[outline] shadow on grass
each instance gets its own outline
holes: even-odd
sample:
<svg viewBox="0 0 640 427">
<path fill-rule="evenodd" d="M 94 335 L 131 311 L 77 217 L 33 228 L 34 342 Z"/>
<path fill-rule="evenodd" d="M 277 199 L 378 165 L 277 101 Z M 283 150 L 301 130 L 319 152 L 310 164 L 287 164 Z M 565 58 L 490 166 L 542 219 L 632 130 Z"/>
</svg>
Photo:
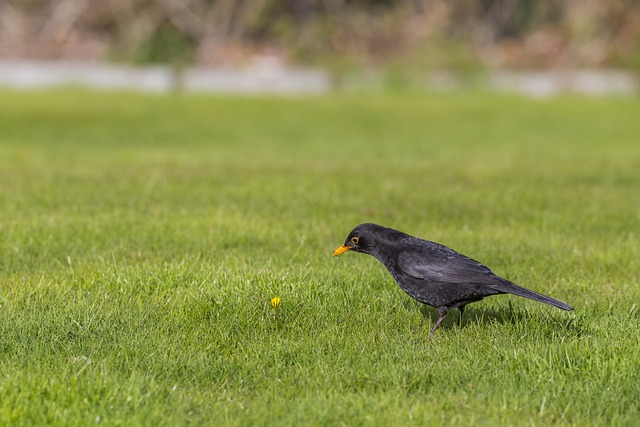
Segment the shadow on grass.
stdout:
<svg viewBox="0 0 640 427">
<path fill-rule="evenodd" d="M 516 327 L 528 326 L 532 329 L 536 328 L 545 335 L 550 336 L 558 336 L 558 335 L 579 337 L 591 334 L 590 328 L 583 322 L 582 318 L 571 312 L 548 312 L 543 310 L 529 309 L 522 307 L 514 307 L 509 301 L 508 306 L 495 308 L 478 306 L 466 306 L 462 320 L 462 329 L 472 324 L 479 324 L 488 326 L 496 324 L 509 325 Z M 439 329 L 446 330 L 453 328 L 460 328 L 460 313 L 458 309 L 451 309 Z M 433 324 L 438 320 L 438 312 L 434 308 L 421 304 L 420 311 L 423 316 Z"/>
</svg>

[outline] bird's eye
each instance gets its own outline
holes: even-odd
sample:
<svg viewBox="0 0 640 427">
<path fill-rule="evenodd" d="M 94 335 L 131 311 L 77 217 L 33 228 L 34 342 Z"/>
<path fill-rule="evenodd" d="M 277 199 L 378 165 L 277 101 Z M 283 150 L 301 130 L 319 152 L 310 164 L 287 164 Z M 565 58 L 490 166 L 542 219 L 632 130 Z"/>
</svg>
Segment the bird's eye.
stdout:
<svg viewBox="0 0 640 427">
<path fill-rule="evenodd" d="M 351 242 L 356 245 L 358 244 L 359 240 L 359 238 L 355 236 L 351 238 Z"/>
</svg>

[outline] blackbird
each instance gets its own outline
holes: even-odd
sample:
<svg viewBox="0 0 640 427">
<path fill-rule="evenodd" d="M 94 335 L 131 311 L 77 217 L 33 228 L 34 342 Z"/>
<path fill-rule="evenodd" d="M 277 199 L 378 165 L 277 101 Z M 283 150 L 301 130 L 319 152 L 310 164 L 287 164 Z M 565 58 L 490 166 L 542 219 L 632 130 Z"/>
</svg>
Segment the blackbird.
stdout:
<svg viewBox="0 0 640 427">
<path fill-rule="evenodd" d="M 549 297 L 519 286 L 495 274 L 483 264 L 439 243 L 417 238 L 393 229 L 369 223 L 359 225 L 352 230 L 343 244 L 334 251 L 333 255 L 337 256 L 350 250 L 374 256 L 385 266 L 403 291 L 418 301 L 436 308 L 440 315 L 429 335 L 431 337 L 451 308 L 459 308 L 461 321 L 465 305 L 478 301 L 488 296 L 502 294 L 512 294 L 551 305 L 564 310 L 574 310 L 571 306 Z"/>
</svg>

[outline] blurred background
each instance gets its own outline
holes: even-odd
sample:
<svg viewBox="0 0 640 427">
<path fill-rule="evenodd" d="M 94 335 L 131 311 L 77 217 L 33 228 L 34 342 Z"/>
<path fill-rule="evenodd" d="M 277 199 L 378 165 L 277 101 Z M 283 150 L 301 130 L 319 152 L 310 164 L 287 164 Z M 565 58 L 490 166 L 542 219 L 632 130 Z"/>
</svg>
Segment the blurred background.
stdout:
<svg viewBox="0 0 640 427">
<path fill-rule="evenodd" d="M 0 0 L 0 84 L 16 86 L 75 84 L 161 90 L 180 89 L 257 92 L 261 91 L 312 92 L 366 86 L 400 88 L 423 86 L 439 89 L 448 89 L 471 84 L 544 95 L 561 91 L 596 93 L 637 93 L 640 68 L 640 0 L 631 0 L 289 0 Z"/>
</svg>

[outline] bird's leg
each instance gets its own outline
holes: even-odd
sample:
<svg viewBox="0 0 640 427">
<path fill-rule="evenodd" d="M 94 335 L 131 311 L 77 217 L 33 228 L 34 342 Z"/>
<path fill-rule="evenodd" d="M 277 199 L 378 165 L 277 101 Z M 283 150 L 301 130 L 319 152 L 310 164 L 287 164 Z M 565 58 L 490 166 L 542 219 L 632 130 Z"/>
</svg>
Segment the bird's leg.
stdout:
<svg viewBox="0 0 640 427">
<path fill-rule="evenodd" d="M 464 308 L 465 310 L 465 305 L 458 306 L 460 314 L 459 321 L 459 326 L 462 327 L 463 316 Z"/>
<path fill-rule="evenodd" d="M 443 307 L 437 307 L 437 310 L 439 314 L 439 318 L 437 320 L 428 337 L 430 339 L 431 337 L 438 328 L 440 324 L 446 316 L 448 311 L 447 307 L 441 306 Z"/>
</svg>

